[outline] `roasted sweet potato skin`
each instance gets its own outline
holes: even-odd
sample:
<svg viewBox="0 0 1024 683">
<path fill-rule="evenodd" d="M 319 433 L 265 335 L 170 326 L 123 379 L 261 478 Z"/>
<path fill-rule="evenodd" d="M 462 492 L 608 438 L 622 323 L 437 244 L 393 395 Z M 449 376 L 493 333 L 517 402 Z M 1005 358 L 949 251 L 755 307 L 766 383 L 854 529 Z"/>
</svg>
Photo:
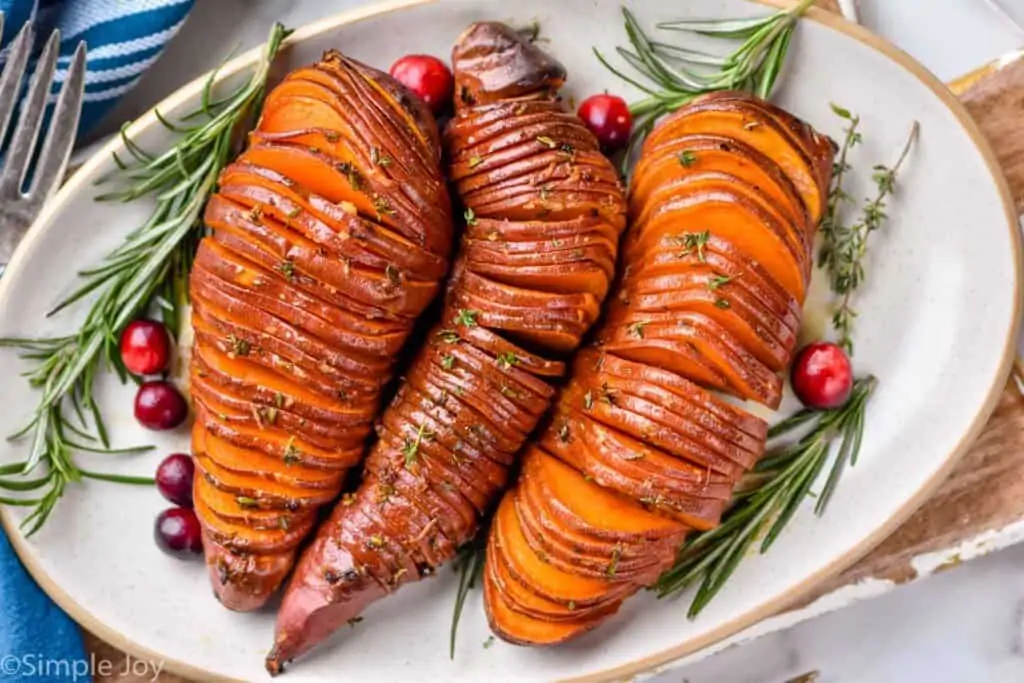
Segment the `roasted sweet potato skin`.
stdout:
<svg viewBox="0 0 1024 683">
<path fill-rule="evenodd" d="M 262 607 L 292 569 L 299 546 L 315 526 L 318 508 L 338 498 L 347 471 L 361 461 L 384 386 L 390 381 L 395 358 L 418 317 L 438 292 L 447 269 L 452 236 L 450 203 L 440 168 L 440 135 L 430 114 L 389 77 L 332 51 L 316 64 L 292 73 L 267 96 L 263 115 L 242 155 L 224 171 L 204 216 L 212 234 L 201 242 L 190 281 L 195 342 L 190 364 L 190 386 L 196 412 L 192 448 L 197 465 L 194 492 L 214 594 L 230 609 L 250 610 Z"/>
<path fill-rule="evenodd" d="M 553 645 L 585 633 L 616 612 L 622 601 L 668 569 L 688 532 L 716 527 L 738 480 L 763 455 L 767 425 L 709 389 L 776 407 L 782 390 L 778 372 L 791 362 L 811 260 L 811 244 L 825 199 L 834 149 L 831 142 L 780 109 L 743 93 L 722 93 L 702 98 L 663 121 L 649 136 L 631 180 L 630 227 L 624 240 L 624 270 L 593 347 L 580 352 L 550 419 L 526 454 L 519 479 L 503 499 L 490 532 L 483 593 L 491 627 L 498 636 L 520 645 Z"/>
<path fill-rule="evenodd" d="M 625 227 L 626 201 L 617 174 L 586 127 L 555 98 L 566 73 L 558 63 L 502 24 L 484 23 L 472 25 L 456 42 L 452 58 L 456 81 L 456 113 L 445 133 L 450 178 L 465 210 L 466 223 L 439 324 L 430 331 L 396 395 L 377 426 L 377 440 L 367 458 L 364 479 L 358 490 L 333 512 L 301 560 L 279 612 L 275 644 L 267 662 L 272 673 L 360 613 L 367 604 L 409 582 L 431 575 L 476 533 L 481 517 L 490 511 L 521 448 L 556 396 L 555 382 L 564 374 L 565 360 L 596 321 L 614 275 L 620 233 Z M 550 641 L 566 638 L 616 607 L 610 600 L 586 610 L 588 622 L 567 613 L 568 607 L 520 596 L 536 610 L 555 610 L 563 620 Z M 526 639 L 531 630 L 525 621 L 523 631 L 509 629 L 509 637 Z M 642 562 L 623 565 L 642 573 Z"/>
</svg>

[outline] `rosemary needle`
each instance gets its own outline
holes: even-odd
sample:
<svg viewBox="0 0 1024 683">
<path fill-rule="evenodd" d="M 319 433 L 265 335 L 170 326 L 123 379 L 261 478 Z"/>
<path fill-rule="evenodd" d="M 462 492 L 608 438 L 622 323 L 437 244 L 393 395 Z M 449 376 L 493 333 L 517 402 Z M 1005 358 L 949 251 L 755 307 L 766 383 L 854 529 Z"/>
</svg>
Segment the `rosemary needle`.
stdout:
<svg viewBox="0 0 1024 683">
<path fill-rule="evenodd" d="M 450 632 L 450 658 L 454 659 L 458 628 L 466 599 L 469 593 L 482 578 L 485 561 L 485 553 L 487 533 L 487 527 L 483 526 L 478 532 L 475 538 L 458 549 L 453 565 L 454 570 L 458 573 L 459 579 Z"/>
<path fill-rule="evenodd" d="M 828 463 L 835 439 L 840 440 L 829 474 L 817 498 L 815 514 L 823 515 L 846 464 L 855 464 L 862 442 L 867 404 L 877 384 L 875 377 L 868 376 L 857 381 L 848 402 L 840 408 L 824 411 L 803 410 L 777 424 L 768 435 L 774 442 L 789 436 L 789 442 L 776 447 L 757 464 L 752 475 L 756 483 L 740 490 L 733 506 L 723 517 L 721 525 L 712 530 L 694 535 L 681 549 L 674 566 L 660 576 L 653 588 L 662 597 L 672 595 L 699 581 L 699 586 L 687 613 L 692 619 L 710 602 L 725 584 L 753 544 L 760 540 L 759 552 L 766 552 L 782 532 L 809 494 L 810 489 Z M 804 433 L 793 442 L 792 435 L 799 430 Z"/>
<path fill-rule="evenodd" d="M 202 91 L 201 106 L 174 125 L 158 113 L 159 122 L 181 136 L 169 150 L 156 156 L 139 147 L 122 128 L 122 140 L 131 160 L 113 157 L 118 168 L 108 180 L 118 180 L 123 186 L 97 199 L 129 202 L 142 197 L 154 197 L 156 205 L 149 219 L 134 231 L 96 267 L 79 273 L 83 284 L 50 312 L 51 316 L 88 297 L 94 297 L 79 330 L 67 336 L 35 339 L 14 338 L 0 339 L 0 347 L 16 348 L 32 366 L 25 374 L 31 386 L 41 391 L 40 400 L 27 424 L 10 439 L 28 438 L 30 443 L 26 460 L 0 468 L 0 489 L 13 492 L 41 491 L 37 498 L 0 497 L 3 504 L 33 507 L 22 523 L 30 536 L 44 524 L 69 483 L 86 478 L 126 484 L 150 485 L 153 479 L 95 472 L 78 467 L 72 455 L 76 450 L 109 453 L 137 452 L 145 449 L 111 449 L 105 424 L 94 396 L 94 383 L 100 371 L 114 370 L 124 382 L 129 376 L 119 356 L 118 339 L 125 325 L 154 306 L 160 306 L 172 331 L 177 331 L 189 267 L 202 231 L 201 211 L 233 149 L 239 124 L 249 119 L 261 101 L 272 61 L 289 31 L 279 24 L 272 29 L 263 57 L 250 78 L 224 99 L 213 100 L 215 71 Z M 24 478 L 42 468 L 42 475 L 32 479 Z"/>
<path fill-rule="evenodd" d="M 637 73 L 642 80 L 624 73 L 595 48 L 594 53 L 601 63 L 615 75 L 645 93 L 646 97 L 630 105 L 635 124 L 623 163 L 628 163 L 633 148 L 646 137 L 659 117 L 683 106 L 702 94 L 722 90 L 747 90 L 765 99 L 769 96 L 782 69 L 796 22 L 814 0 L 802 0 L 791 8 L 761 18 L 663 22 L 656 27 L 664 31 L 681 31 L 725 39 L 743 39 L 742 43 L 729 55 L 722 57 L 652 39 L 640 26 L 632 12 L 623 7 L 624 27 L 632 49 L 618 47 L 616 51 L 623 61 Z"/>
</svg>

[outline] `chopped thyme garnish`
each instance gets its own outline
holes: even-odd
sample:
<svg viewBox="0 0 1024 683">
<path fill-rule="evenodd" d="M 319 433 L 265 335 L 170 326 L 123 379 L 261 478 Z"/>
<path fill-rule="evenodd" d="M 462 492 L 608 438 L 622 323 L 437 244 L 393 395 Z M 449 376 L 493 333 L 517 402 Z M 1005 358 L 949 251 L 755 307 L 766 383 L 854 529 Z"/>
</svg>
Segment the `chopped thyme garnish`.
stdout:
<svg viewBox="0 0 1024 683">
<path fill-rule="evenodd" d="M 237 496 L 236 501 L 241 508 L 247 509 L 256 508 L 259 504 L 258 500 L 251 497 L 243 496 Z"/>
<path fill-rule="evenodd" d="M 497 360 L 497 364 L 501 369 L 506 370 L 518 364 L 519 363 L 519 359 L 514 352 L 508 351 L 498 355 Z"/>
<path fill-rule="evenodd" d="M 395 216 L 397 212 L 391 205 L 387 198 L 379 194 L 373 196 L 373 206 L 379 217 L 382 215 Z"/>
<path fill-rule="evenodd" d="M 547 136 L 537 136 L 536 139 L 537 142 L 551 149 L 555 149 L 559 145 L 553 139 Z"/>
<path fill-rule="evenodd" d="M 385 269 L 385 274 L 389 282 L 393 285 L 397 285 L 401 284 L 401 272 L 394 264 L 388 264 Z"/>
<path fill-rule="evenodd" d="M 477 219 L 475 213 L 472 208 L 466 208 L 464 212 L 464 219 L 467 226 L 475 226 L 477 223 Z"/>
<path fill-rule="evenodd" d="M 360 191 L 364 188 L 364 181 L 359 171 L 350 162 L 342 162 L 337 165 L 337 169 L 346 176 L 346 178 L 353 190 Z"/>
<path fill-rule="evenodd" d="M 296 207 L 286 213 L 286 217 L 289 219 L 293 219 L 299 216 L 302 212 L 301 207 Z"/>
<path fill-rule="evenodd" d="M 371 535 L 367 540 L 365 544 L 367 548 L 371 549 L 376 550 L 383 548 L 385 543 L 383 538 L 379 535 Z"/>
<path fill-rule="evenodd" d="M 732 275 L 726 275 L 716 274 L 711 277 L 707 284 L 707 290 L 714 291 L 740 277 L 740 274 Z"/>
<path fill-rule="evenodd" d="M 290 259 L 283 260 L 278 267 L 279 272 L 290 282 L 294 282 L 295 278 L 295 263 Z"/>
<path fill-rule="evenodd" d="M 437 336 L 447 343 L 457 343 L 461 340 L 458 334 L 455 330 L 449 328 L 445 328 L 437 331 Z"/>
<path fill-rule="evenodd" d="M 563 421 L 558 430 L 557 435 L 561 442 L 566 443 L 570 440 L 570 429 L 568 421 Z"/>
<path fill-rule="evenodd" d="M 251 351 L 251 345 L 248 340 L 238 337 L 231 333 L 228 337 L 228 342 L 230 346 L 230 355 L 235 356 L 243 357 L 249 355 Z"/>
<path fill-rule="evenodd" d="M 301 453 L 298 448 L 294 445 L 295 437 L 291 436 L 286 444 L 284 451 L 283 459 L 286 465 L 290 465 L 299 461 Z"/>
<path fill-rule="evenodd" d="M 441 360 L 441 366 L 446 370 L 450 370 L 454 367 L 455 361 L 455 357 L 451 354 L 445 354 Z"/>
<path fill-rule="evenodd" d="M 333 143 L 337 142 L 340 138 L 340 134 L 336 131 L 331 130 L 327 130 L 323 132 L 324 137 L 330 142 Z"/>
<path fill-rule="evenodd" d="M 621 547 L 616 546 L 613 551 L 611 560 L 606 570 L 607 577 L 613 577 L 616 575 L 619 562 L 621 557 L 622 551 Z"/>
<path fill-rule="evenodd" d="M 460 309 L 453 321 L 455 324 L 470 327 L 477 325 L 477 317 L 480 312 L 470 309 Z"/>
<path fill-rule="evenodd" d="M 683 247 L 683 251 L 679 252 L 678 257 L 682 258 L 695 251 L 700 262 L 706 264 L 706 258 L 704 249 L 710 238 L 710 231 L 706 230 L 698 233 L 694 232 L 687 232 L 670 238 L 674 244 Z"/>
<path fill-rule="evenodd" d="M 370 159 L 372 164 L 381 167 L 387 167 L 392 163 L 392 159 L 388 156 L 383 154 L 381 150 L 375 146 L 371 148 Z"/>
<path fill-rule="evenodd" d="M 479 156 L 473 156 L 468 160 L 468 165 L 471 170 L 483 162 L 483 158 Z"/>
<path fill-rule="evenodd" d="M 722 309 L 728 309 L 732 307 L 729 301 L 720 297 L 715 300 L 714 304 L 717 308 Z"/>
<path fill-rule="evenodd" d="M 592 393 L 589 389 L 585 394 L 583 398 L 583 402 L 585 410 L 590 410 L 593 405 L 593 397 Z"/>
<path fill-rule="evenodd" d="M 752 120 L 744 123 L 743 126 L 744 129 L 750 131 L 755 129 L 761 126 L 760 122 Z"/>
<path fill-rule="evenodd" d="M 689 150 L 683 150 L 678 156 L 679 161 L 682 166 L 688 168 L 694 165 L 697 160 L 697 155 L 693 152 Z"/>
<path fill-rule="evenodd" d="M 628 326 L 627 330 L 629 334 L 638 338 L 644 338 L 644 329 L 649 323 L 646 321 L 638 321 L 633 323 Z"/>
<path fill-rule="evenodd" d="M 421 424 L 417 432 L 415 439 L 406 439 L 402 449 L 406 469 L 411 469 L 417 459 L 420 446 L 424 440 L 428 441 L 433 438 L 433 433 L 428 430 L 424 424 Z"/>
</svg>

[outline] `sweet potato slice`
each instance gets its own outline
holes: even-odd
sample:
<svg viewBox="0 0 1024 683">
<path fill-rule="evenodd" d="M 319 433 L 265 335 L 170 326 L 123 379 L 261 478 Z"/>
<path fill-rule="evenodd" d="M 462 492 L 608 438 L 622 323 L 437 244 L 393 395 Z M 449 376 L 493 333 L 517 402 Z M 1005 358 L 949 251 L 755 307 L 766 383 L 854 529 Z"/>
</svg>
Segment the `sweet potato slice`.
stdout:
<svg viewBox="0 0 1024 683">
<path fill-rule="evenodd" d="M 271 406 L 265 406 L 241 400 L 209 381 L 208 377 L 193 375 L 189 387 L 192 398 L 202 403 L 209 412 L 225 423 L 238 427 L 261 430 L 271 428 L 279 429 L 285 433 L 298 435 L 318 448 L 338 452 L 361 446 L 370 430 L 369 425 L 361 424 L 356 428 L 344 428 L 300 417 L 293 413 Z M 314 463 L 330 467 L 335 464 L 338 458 L 333 456 L 327 463 Z M 307 458 L 307 464 L 316 462 Z"/>
<path fill-rule="evenodd" d="M 549 537 L 570 548 L 575 552 L 605 559 L 600 565 L 606 572 L 612 558 L 618 557 L 621 562 L 628 562 L 634 565 L 658 562 L 675 556 L 686 528 L 677 524 L 678 532 L 657 538 L 619 533 L 607 521 L 598 520 L 599 527 L 593 527 L 570 511 L 563 502 L 552 492 L 543 476 L 535 471 L 531 474 L 521 477 L 514 494 L 528 512 L 543 537 Z M 557 473 L 561 476 L 580 475 L 559 461 L 554 461 L 568 469 L 568 473 Z M 636 510 L 650 514 L 638 504 L 634 504 Z"/>
<path fill-rule="evenodd" d="M 665 138 L 691 134 L 715 134 L 727 136 L 751 146 L 774 160 L 789 177 L 805 202 L 814 223 L 820 218 L 825 202 L 825 195 L 820 185 L 821 176 L 814 162 L 777 121 L 749 105 L 747 101 L 725 101 L 717 102 L 712 99 L 685 107 L 661 122 L 650 135 L 646 144 L 653 149 Z"/>
<path fill-rule="evenodd" d="M 740 178 L 720 171 L 709 170 L 698 173 L 683 174 L 660 184 L 652 196 L 642 204 L 645 208 L 639 211 L 634 220 L 642 224 L 662 205 L 690 194 L 705 194 L 730 193 L 740 197 L 757 207 L 758 212 L 767 217 L 783 239 L 788 249 L 802 263 L 805 282 L 809 278 L 812 246 L 810 237 L 802 222 L 795 222 L 789 213 L 779 208 L 768 194 L 760 188 L 749 184 Z"/>
<path fill-rule="evenodd" d="M 237 445 L 222 436 L 222 423 L 212 419 L 201 407 L 197 412 L 197 420 L 204 423 L 206 431 L 205 454 L 221 468 L 242 474 L 269 479 L 297 488 L 338 489 L 344 471 L 310 468 L 291 461 L 291 453 L 298 449 L 294 443 L 301 443 L 283 434 L 267 433 L 265 438 L 279 454 L 277 457 L 263 452 Z M 302 444 L 306 448 L 310 447 L 306 444 Z"/>
<path fill-rule="evenodd" d="M 202 499 L 207 510 L 230 523 L 247 525 L 257 530 L 290 529 L 315 523 L 315 515 L 309 510 L 294 513 L 277 509 L 265 509 L 260 506 L 260 500 L 243 498 L 241 503 L 238 497 L 215 487 L 203 476 L 194 479 L 194 499 Z"/>
<path fill-rule="evenodd" d="M 545 562 L 560 570 L 574 574 L 601 579 L 629 582 L 646 583 L 662 571 L 657 557 L 649 556 L 639 560 L 633 559 L 622 559 L 622 546 L 613 546 L 607 555 L 586 554 L 564 543 L 559 534 L 545 534 L 542 526 L 533 514 L 531 509 L 518 492 L 512 495 L 516 512 L 523 535 L 531 549 Z"/>
<path fill-rule="evenodd" d="M 714 319 L 725 328 L 749 351 L 773 370 L 779 371 L 788 363 L 797 340 L 796 332 L 789 329 L 738 283 L 743 278 L 743 271 L 730 271 L 720 272 L 705 268 L 690 268 L 678 274 L 646 277 L 641 272 L 620 287 L 620 300 L 630 305 L 631 310 L 660 313 L 693 311 Z"/>
<path fill-rule="evenodd" d="M 749 145 L 724 135 L 682 135 L 664 139 L 640 158 L 632 173 L 631 203 L 638 207 L 642 202 L 651 201 L 655 191 L 661 193 L 664 188 L 663 181 L 666 177 L 683 176 L 711 169 L 730 174 L 763 191 L 772 199 L 774 205 L 787 212 L 788 219 L 809 235 L 813 228 L 809 211 L 792 182 L 775 161 Z"/>
<path fill-rule="evenodd" d="M 272 554 L 256 554 L 245 552 L 236 553 L 214 541 L 210 536 L 204 533 L 203 543 L 210 582 L 214 589 L 214 594 L 226 607 L 239 611 L 250 611 L 260 608 L 266 601 L 266 596 L 276 591 L 292 567 L 296 554 L 294 549 Z"/>
<path fill-rule="evenodd" d="M 567 605 L 547 599 L 534 593 L 527 587 L 512 577 L 507 567 L 507 563 L 500 549 L 494 543 L 489 543 L 486 550 L 485 570 L 488 581 L 493 582 L 511 610 L 538 620 L 554 622 L 575 621 L 606 612 L 608 608 L 608 603 L 620 598 L 627 591 L 621 590 L 610 593 L 607 602 L 588 606 Z"/>
<path fill-rule="evenodd" d="M 431 252 L 415 240 L 359 215 L 355 206 L 349 203 L 333 203 L 270 169 L 239 161 L 228 166 L 220 175 L 220 193 L 238 203 L 251 209 L 256 207 L 331 252 L 359 263 L 383 269 L 389 263 L 417 278 L 432 280 L 444 276 L 447 265 L 445 255 Z"/>
<path fill-rule="evenodd" d="M 662 389 L 703 408 L 723 422 L 733 425 L 760 443 L 767 437 L 768 426 L 765 421 L 717 397 L 684 377 L 656 366 L 633 362 L 608 353 L 587 349 L 579 354 L 576 363 L 580 366 L 603 370 L 617 376 L 638 381 Z"/>
<path fill-rule="evenodd" d="M 496 511 L 493 523 L 493 538 L 508 561 L 508 568 L 513 577 L 532 588 L 536 593 L 550 600 L 563 603 L 587 606 L 604 601 L 613 585 L 609 580 L 577 576 L 566 573 L 544 562 L 528 545 L 518 522 L 511 497 L 503 498 Z"/>
<path fill-rule="evenodd" d="M 494 633 L 507 642 L 522 645 L 554 645 L 579 636 L 595 627 L 607 616 L 615 611 L 620 603 L 616 603 L 606 611 L 577 620 L 555 621 L 546 621 L 517 612 L 510 608 L 503 594 L 497 591 L 493 582 L 484 580 L 483 592 L 489 625 Z"/>
<path fill-rule="evenodd" d="M 216 514 L 208 507 L 204 498 L 200 497 L 194 500 L 195 512 L 203 524 L 205 534 L 213 541 L 235 552 L 272 553 L 293 549 L 304 536 L 312 529 L 314 521 L 312 516 L 306 517 L 301 524 L 286 527 L 280 526 L 269 528 L 255 528 L 248 524 L 233 523 Z"/>
<path fill-rule="evenodd" d="M 726 442 L 682 416 L 673 413 L 663 406 L 628 393 L 624 384 L 609 376 L 603 375 L 590 381 L 575 382 L 566 388 L 560 399 L 560 404 L 640 441 L 630 446 L 634 451 L 630 463 L 642 469 L 654 467 L 664 476 L 662 465 L 666 463 L 680 483 L 699 486 L 705 496 L 729 499 L 734 484 L 745 469 L 740 463 L 754 459 L 754 455 Z M 657 449 L 675 456 L 667 459 Z M 648 453 L 647 445 L 656 447 Z"/>
<path fill-rule="evenodd" d="M 697 193 L 679 193 L 671 200 L 650 208 L 645 220 L 636 223 L 627 240 L 625 258 L 632 262 L 642 263 L 643 256 L 667 248 L 665 242 L 694 231 L 706 231 L 713 235 L 727 239 L 758 262 L 798 301 L 802 301 L 806 290 L 807 256 L 800 247 L 793 245 L 786 227 L 755 203 L 732 189 L 719 189 Z"/>
<path fill-rule="evenodd" d="M 656 478 L 633 471 L 625 466 L 637 451 L 624 445 L 620 439 L 612 440 L 613 434 L 599 424 L 575 414 L 556 414 L 555 421 L 564 421 L 578 438 L 567 443 L 544 434 L 541 445 L 548 452 L 590 477 L 598 484 L 635 499 L 655 510 L 671 516 L 690 527 L 703 530 L 712 528 L 717 524 L 726 505 L 725 501 L 699 497 L 665 488 Z"/>
</svg>

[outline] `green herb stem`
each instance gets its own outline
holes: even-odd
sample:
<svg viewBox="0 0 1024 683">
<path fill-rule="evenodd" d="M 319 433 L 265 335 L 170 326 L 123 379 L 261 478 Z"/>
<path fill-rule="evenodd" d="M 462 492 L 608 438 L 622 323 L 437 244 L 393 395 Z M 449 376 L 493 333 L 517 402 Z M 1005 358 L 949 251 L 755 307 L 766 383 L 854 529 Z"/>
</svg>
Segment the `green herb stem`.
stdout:
<svg viewBox="0 0 1024 683">
<path fill-rule="evenodd" d="M 177 332 L 187 289 L 187 273 L 203 230 L 201 212 L 219 174 L 232 153 L 240 124 L 251 117 L 261 102 L 272 62 L 289 31 L 279 24 L 272 29 L 264 55 L 251 77 L 228 97 L 213 101 L 216 72 L 210 77 L 202 93 L 201 106 L 174 125 L 157 111 L 159 121 L 180 136 L 171 148 L 159 155 L 150 154 L 130 138 L 125 127 L 120 134 L 130 159 L 113 156 L 118 169 L 104 180 L 116 180 L 125 187 L 105 194 L 96 199 L 130 202 L 143 197 L 154 197 L 156 205 L 148 220 L 134 231 L 96 267 L 79 272 L 83 284 L 47 314 L 51 316 L 88 297 L 94 297 L 82 324 L 73 335 L 36 339 L 16 338 L 0 339 L 0 347 L 15 348 L 32 366 L 25 374 L 31 386 L 40 390 L 40 400 L 27 424 L 10 439 L 30 438 L 29 454 L 16 470 L 0 469 L 6 476 L 25 476 L 41 467 L 46 470 L 42 477 L 30 480 L 31 488 L 46 488 L 41 497 L 31 500 L 4 498 L 6 504 L 34 506 L 23 523 L 31 536 L 47 519 L 69 483 L 85 478 L 128 484 L 150 485 L 153 479 L 100 473 L 79 468 L 72 457 L 75 450 L 119 454 L 143 452 L 149 448 L 111 449 L 107 430 L 93 392 L 98 372 L 115 371 L 123 382 L 130 378 L 118 351 L 120 333 L 129 322 L 158 305 L 173 332 Z M 25 481 L 0 479 L 0 490 L 25 490 Z"/>
<path fill-rule="evenodd" d="M 485 553 L 488 528 L 485 524 L 478 532 L 475 538 L 458 549 L 453 565 L 453 569 L 459 576 L 458 584 L 450 632 L 450 658 L 454 661 L 458 628 L 466 599 L 469 593 L 482 578 L 485 562 Z"/>
<path fill-rule="evenodd" d="M 815 505 L 815 513 L 819 516 L 824 513 L 846 464 L 855 464 L 862 442 L 867 404 L 877 384 L 875 377 L 868 376 L 857 381 L 847 403 L 840 408 L 824 411 L 803 410 L 777 424 L 770 433 L 770 438 L 777 443 L 758 464 L 752 474 L 757 484 L 741 488 L 734 503 L 716 529 L 693 535 L 681 549 L 674 566 L 660 577 L 653 588 L 662 597 L 676 594 L 699 580 L 699 586 L 687 613 L 694 618 L 720 591 L 753 544 L 760 539 L 759 552 L 766 553 L 801 506 L 831 457 L 832 465 Z"/>
<path fill-rule="evenodd" d="M 747 90 L 765 99 L 769 96 L 782 69 L 796 22 L 814 0 L 802 0 L 791 8 L 762 17 L 747 19 L 682 21 L 661 23 L 656 28 L 668 31 L 680 31 L 727 39 L 743 39 L 742 43 L 729 55 L 722 57 L 651 39 L 628 9 L 622 8 L 626 33 L 632 50 L 620 47 L 615 51 L 641 78 L 635 78 L 614 65 L 598 50 L 594 50 L 596 57 L 611 72 L 648 96 L 629 105 L 635 123 L 625 158 L 627 163 L 631 156 L 631 150 L 646 137 L 659 117 L 676 110 L 703 94 L 723 90 Z"/>
<path fill-rule="evenodd" d="M 873 180 L 876 187 L 876 196 L 865 200 L 859 219 L 852 225 L 844 225 L 840 218 L 841 204 L 849 198 L 842 186 L 842 173 L 832 184 L 822 228 L 822 239 L 818 261 L 828 274 L 831 289 L 837 300 L 833 313 L 832 324 L 839 338 L 838 342 L 851 356 L 853 352 L 852 335 L 857 314 L 853 306 L 853 297 L 865 280 L 866 274 L 864 266 L 870 234 L 881 228 L 887 218 L 886 205 L 888 198 L 895 192 L 897 176 L 919 136 L 919 124 L 915 122 L 895 164 L 890 167 L 879 165 L 874 166 Z M 850 121 L 844 145 L 836 171 L 846 171 L 845 151 L 861 140 L 856 129 L 859 118 L 835 106 L 836 113 Z"/>
</svg>

